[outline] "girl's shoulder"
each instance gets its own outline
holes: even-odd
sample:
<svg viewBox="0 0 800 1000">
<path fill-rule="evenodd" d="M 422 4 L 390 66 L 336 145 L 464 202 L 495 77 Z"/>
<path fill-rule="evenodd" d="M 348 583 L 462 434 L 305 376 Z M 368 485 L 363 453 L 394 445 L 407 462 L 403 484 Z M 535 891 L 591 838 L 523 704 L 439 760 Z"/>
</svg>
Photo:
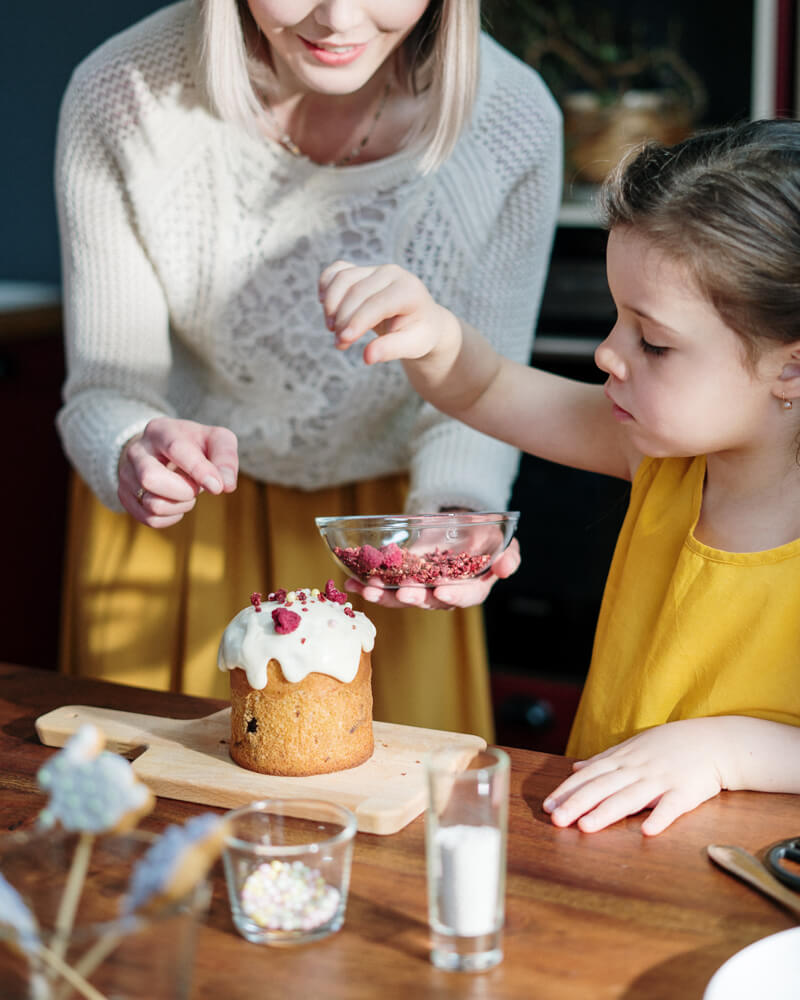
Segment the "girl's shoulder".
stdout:
<svg viewBox="0 0 800 1000">
<path fill-rule="evenodd" d="M 72 74 L 62 102 L 62 113 L 91 115 L 113 131 L 121 125 L 129 126 L 151 107 L 168 103 L 176 106 L 194 103 L 186 98 L 188 92 L 199 94 L 195 72 L 197 61 L 193 56 L 197 43 L 197 25 L 194 4 L 189 0 L 181 0 L 151 14 L 106 40 L 79 63 Z"/>
</svg>

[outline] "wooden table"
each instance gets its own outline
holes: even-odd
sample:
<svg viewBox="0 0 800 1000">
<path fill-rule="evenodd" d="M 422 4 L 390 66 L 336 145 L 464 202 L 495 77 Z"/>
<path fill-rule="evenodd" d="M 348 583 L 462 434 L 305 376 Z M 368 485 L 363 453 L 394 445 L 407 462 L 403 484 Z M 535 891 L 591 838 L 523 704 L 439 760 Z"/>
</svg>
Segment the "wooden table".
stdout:
<svg viewBox="0 0 800 1000">
<path fill-rule="evenodd" d="M 732 954 L 755 940 L 794 925 L 791 916 L 765 897 L 711 864 L 704 849 L 710 842 L 739 844 L 756 854 L 778 839 L 800 833 L 800 800 L 794 796 L 727 792 L 680 820 L 658 838 L 642 838 L 635 817 L 592 836 L 554 828 L 541 808 L 542 799 L 570 769 L 566 758 L 513 749 L 509 833 L 505 958 L 501 965 L 483 974 L 446 973 L 433 968 L 428 958 L 423 818 L 391 836 L 357 834 L 346 923 L 341 931 L 320 943 L 286 950 L 248 944 L 233 929 L 220 867 L 215 870 L 215 889 L 207 924 L 200 931 L 193 1000 L 255 1000 L 284 996 L 352 1000 L 383 998 L 536 998 L 540 1000 L 624 1000 L 699 1000 L 712 973 Z M 0 831 L 29 827 L 44 802 L 34 780 L 37 769 L 54 751 L 39 744 L 33 722 L 41 714 L 64 704 L 87 704 L 179 718 L 200 717 L 222 706 L 220 702 L 62 677 L 51 672 L 0 664 Z M 158 831 L 168 822 L 181 822 L 205 807 L 160 798 L 155 811 L 141 826 Z"/>
</svg>

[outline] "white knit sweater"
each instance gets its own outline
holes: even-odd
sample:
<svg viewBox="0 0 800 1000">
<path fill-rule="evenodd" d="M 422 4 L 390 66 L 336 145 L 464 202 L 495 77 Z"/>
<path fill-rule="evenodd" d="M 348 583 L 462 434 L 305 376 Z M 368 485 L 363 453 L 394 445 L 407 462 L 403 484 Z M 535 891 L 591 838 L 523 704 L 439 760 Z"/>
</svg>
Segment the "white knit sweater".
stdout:
<svg viewBox="0 0 800 1000">
<path fill-rule="evenodd" d="M 345 353 L 335 350 L 316 295 L 320 270 L 339 257 L 362 263 L 396 262 L 420 276 L 436 299 L 481 330 L 507 356 L 527 363 L 549 256 L 561 186 L 561 122 L 557 106 L 536 74 L 484 35 L 479 93 L 472 122 L 445 166 L 422 178 L 410 153 L 351 167 L 319 166 L 221 121 L 208 110 L 196 80 L 195 7 L 188 0 L 165 8 L 106 42 L 76 69 L 62 103 L 57 150 L 56 181 L 62 249 L 68 373 L 58 425 L 67 455 L 104 504 L 118 511 L 116 466 L 122 445 L 157 415 L 170 415 L 231 428 L 238 437 L 242 470 L 258 479 L 310 490 L 410 469 L 409 510 L 433 510 L 444 504 L 496 510 L 505 507 L 517 466 L 517 452 L 437 413 L 412 392 L 399 363 L 366 367 L 358 344 Z"/>
</svg>

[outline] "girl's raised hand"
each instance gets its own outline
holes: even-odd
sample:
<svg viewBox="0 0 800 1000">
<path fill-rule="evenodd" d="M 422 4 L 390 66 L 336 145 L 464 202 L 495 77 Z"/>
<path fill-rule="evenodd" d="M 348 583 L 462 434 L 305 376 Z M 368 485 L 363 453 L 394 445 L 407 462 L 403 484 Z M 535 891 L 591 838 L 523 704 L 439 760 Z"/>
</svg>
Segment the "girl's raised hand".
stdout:
<svg viewBox="0 0 800 1000">
<path fill-rule="evenodd" d="M 678 817 L 718 794 L 725 785 L 723 776 L 731 759 L 730 717 L 685 719 L 654 727 L 586 760 L 573 763 L 574 773 L 558 786 L 542 804 L 556 826 L 565 827 L 575 823 L 582 832 L 596 832 L 625 817 L 652 806 L 652 811 L 641 825 L 642 834 L 653 835 L 662 832 Z"/>
<path fill-rule="evenodd" d="M 319 282 L 319 294 L 328 327 L 335 335 L 338 348 L 345 349 L 370 330 L 374 330 L 380 336 L 366 345 L 363 359 L 369 364 L 401 359 L 411 360 L 425 357 L 439 347 L 445 330 L 458 322 L 449 312 L 437 304 L 418 278 L 396 265 L 357 266 L 344 261 L 336 261 L 322 272 Z"/>
<path fill-rule="evenodd" d="M 129 441 L 123 449 L 119 463 L 119 499 L 126 511 L 139 521 L 153 527 L 164 528 L 176 523 L 195 505 L 198 493 L 205 490 L 213 494 L 230 493 L 236 488 L 238 469 L 237 439 L 227 428 L 171 418 L 156 418 L 148 423 L 143 433 Z"/>
</svg>

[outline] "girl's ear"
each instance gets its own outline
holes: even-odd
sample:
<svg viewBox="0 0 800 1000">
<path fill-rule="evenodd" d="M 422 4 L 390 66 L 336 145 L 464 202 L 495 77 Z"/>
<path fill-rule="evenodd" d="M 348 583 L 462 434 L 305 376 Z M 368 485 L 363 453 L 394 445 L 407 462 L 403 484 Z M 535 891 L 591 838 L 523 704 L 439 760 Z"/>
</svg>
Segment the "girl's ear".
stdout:
<svg viewBox="0 0 800 1000">
<path fill-rule="evenodd" d="M 775 396 L 787 400 L 800 398 L 800 342 L 796 342 L 791 348 L 789 358 L 784 364 L 775 386 Z"/>
</svg>

